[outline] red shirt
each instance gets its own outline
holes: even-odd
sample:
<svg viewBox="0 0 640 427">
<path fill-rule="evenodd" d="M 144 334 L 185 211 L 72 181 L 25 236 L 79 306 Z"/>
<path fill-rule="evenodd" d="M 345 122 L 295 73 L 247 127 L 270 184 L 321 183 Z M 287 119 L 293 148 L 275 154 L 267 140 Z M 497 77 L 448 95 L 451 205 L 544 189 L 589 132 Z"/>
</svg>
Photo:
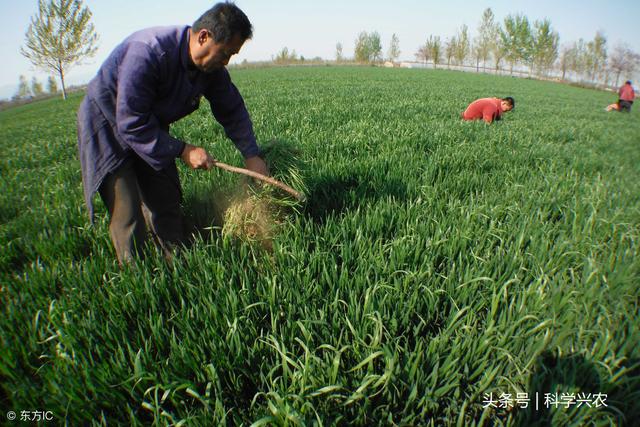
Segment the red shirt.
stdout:
<svg viewBox="0 0 640 427">
<path fill-rule="evenodd" d="M 633 88 L 630 84 L 624 84 L 619 90 L 619 96 L 620 100 L 627 101 L 633 101 L 635 97 L 635 94 Z"/>
<path fill-rule="evenodd" d="M 497 98 L 482 98 L 471 103 L 464 112 L 462 118 L 465 120 L 483 119 L 485 122 L 490 123 L 494 120 L 499 119 L 503 112 L 501 104 L 501 99 Z"/>
</svg>

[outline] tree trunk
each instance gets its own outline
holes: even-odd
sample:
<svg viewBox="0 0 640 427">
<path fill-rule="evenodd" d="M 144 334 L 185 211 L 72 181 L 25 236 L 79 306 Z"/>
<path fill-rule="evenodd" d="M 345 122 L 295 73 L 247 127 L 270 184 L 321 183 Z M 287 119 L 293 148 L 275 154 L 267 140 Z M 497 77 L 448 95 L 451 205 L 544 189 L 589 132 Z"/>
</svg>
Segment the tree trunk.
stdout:
<svg viewBox="0 0 640 427">
<path fill-rule="evenodd" d="M 59 75 L 61 82 L 62 91 L 63 99 L 65 100 L 67 99 L 65 82 L 64 77 L 64 72 L 61 66 L 58 71 L 59 71 Z"/>
</svg>

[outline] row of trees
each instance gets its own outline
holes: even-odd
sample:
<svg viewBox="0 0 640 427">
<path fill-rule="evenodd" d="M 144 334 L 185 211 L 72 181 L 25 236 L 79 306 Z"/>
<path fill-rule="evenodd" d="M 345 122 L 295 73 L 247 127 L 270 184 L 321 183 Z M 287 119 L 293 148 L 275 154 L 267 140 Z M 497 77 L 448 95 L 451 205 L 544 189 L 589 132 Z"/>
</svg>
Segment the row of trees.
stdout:
<svg viewBox="0 0 640 427">
<path fill-rule="evenodd" d="M 283 47 L 276 55 L 271 58 L 272 62 L 276 64 L 282 65 L 298 63 L 304 63 L 308 61 L 312 64 L 315 63 L 321 63 L 324 61 L 319 57 L 315 57 L 310 59 L 306 59 L 303 55 L 297 55 L 295 50 L 289 50 L 288 47 Z M 246 59 L 243 61 L 243 65 L 247 66 L 248 62 Z"/>
<path fill-rule="evenodd" d="M 426 63 L 431 61 L 435 67 L 444 61 L 448 65 L 474 65 L 479 72 L 480 63 L 485 70 L 489 61 L 492 68 L 499 73 L 506 64 L 512 74 L 516 68 L 529 74 L 545 77 L 559 71 L 561 79 L 570 79 L 586 82 L 619 85 L 620 75 L 631 75 L 640 64 L 640 56 L 622 43 L 614 47 L 613 52 L 609 55 L 606 36 L 599 30 L 591 41 L 580 40 L 560 47 L 560 38 L 558 32 L 553 29 L 550 19 L 537 20 L 532 23 L 523 14 L 507 15 L 502 22 L 497 22 L 491 9 L 487 8 L 483 13 L 475 38 L 471 39 L 466 24 L 455 35 L 442 41 L 439 36 L 430 35 L 425 44 L 419 47 L 415 55 L 417 59 Z"/>
<path fill-rule="evenodd" d="M 607 51 L 606 40 L 602 34 L 597 33 L 593 41 L 587 42 L 581 39 L 569 45 L 564 46 L 560 52 L 557 65 L 563 79 L 570 78 L 586 79 L 590 81 L 601 81 L 606 84 L 613 83 L 617 86 L 620 82 L 620 76 L 631 76 L 640 64 L 640 55 L 624 44 L 617 44 L 609 55 Z"/>
<path fill-rule="evenodd" d="M 442 40 L 438 35 L 430 35 L 424 45 L 420 46 L 415 54 L 416 59 L 425 63 L 432 62 L 434 67 L 442 64 L 463 66 L 474 65 L 479 72 L 481 62 L 485 70 L 489 61 L 498 73 L 506 63 L 512 74 L 517 67 L 530 75 L 547 76 L 556 71 L 560 73 L 562 79 L 571 79 L 590 82 L 618 85 L 621 75 L 631 75 L 640 64 L 640 56 L 624 44 L 617 45 L 609 55 L 606 36 L 598 31 L 592 41 L 581 40 L 559 47 L 559 34 L 552 27 L 549 19 L 531 22 L 523 14 L 507 15 L 502 23 L 497 21 L 491 9 L 487 8 L 483 13 L 475 38 L 470 38 L 468 26 L 463 25 L 454 36 Z M 84 58 L 93 56 L 97 49 L 98 37 L 90 20 L 92 15 L 88 8 L 83 5 L 82 0 L 39 0 L 37 13 L 32 18 L 25 36 L 25 44 L 21 49 L 21 54 L 31 61 L 37 68 L 57 74 L 61 83 L 62 95 L 66 99 L 65 73 L 73 66 L 79 64 Z M 370 33 L 361 32 L 355 41 L 354 60 L 360 62 L 380 62 L 383 58 L 381 36 L 375 31 Z M 33 79 L 31 89 L 22 75 L 17 97 L 24 97 L 42 92 L 42 85 Z M 400 57 L 399 38 L 393 33 L 386 58 L 395 62 Z M 296 53 L 285 48 L 273 60 L 278 63 L 285 63 L 297 60 Z M 336 61 L 345 61 L 342 44 L 338 43 L 336 47 Z M 52 88 L 50 77 L 48 87 Z"/>
<path fill-rule="evenodd" d="M 488 7 L 483 13 L 475 37 L 471 37 L 468 26 L 464 25 L 453 36 L 443 39 L 437 35 L 429 35 L 425 43 L 417 48 L 415 59 L 426 64 L 431 62 L 434 68 L 441 66 L 474 66 L 477 71 L 489 69 L 499 72 L 507 70 L 511 73 L 517 72 L 546 77 L 554 74 L 565 80 L 618 85 L 621 76 L 630 76 L 640 64 L 640 56 L 624 44 L 618 44 L 609 52 L 605 35 L 598 31 L 593 40 L 588 41 L 582 40 L 561 46 L 559 34 L 553 27 L 549 18 L 532 22 L 523 14 L 509 14 L 502 22 L 497 21 L 492 10 Z M 378 62 L 383 60 L 381 40 L 378 32 L 361 32 L 355 40 L 354 60 L 360 62 Z M 396 61 L 400 54 L 398 37 L 393 33 L 385 60 Z M 339 42 L 336 46 L 336 61 L 344 60 L 342 46 Z"/>
<path fill-rule="evenodd" d="M 47 84 L 46 92 L 43 85 L 43 84 L 33 77 L 30 83 L 24 75 L 20 75 L 18 90 L 13 100 L 26 99 L 33 97 L 38 97 L 47 93 L 52 94 L 58 94 L 58 87 L 55 79 L 52 75 L 48 77 Z"/>
<path fill-rule="evenodd" d="M 467 65 L 472 63 L 479 70 L 481 62 L 483 67 L 487 69 L 487 62 L 493 59 L 493 66 L 496 70 L 500 70 L 502 64 L 507 63 L 511 73 L 517 66 L 526 67 L 530 73 L 541 75 L 547 73 L 552 67 L 558 56 L 559 35 L 552 27 L 549 19 L 535 21 L 532 25 L 526 16 L 519 14 L 506 16 L 503 25 L 495 21 L 493 11 L 489 8 L 484 11 L 475 39 L 470 37 L 468 27 L 464 24 L 455 35 L 442 41 L 439 36 L 430 35 L 425 44 L 419 47 L 415 55 L 418 60 L 425 62 L 432 61 L 435 66 L 445 59 L 447 65 Z"/>
<path fill-rule="evenodd" d="M 369 33 L 362 31 L 358 36 L 355 42 L 354 56 L 354 60 L 358 62 L 380 62 L 383 58 L 383 51 L 380 34 L 376 31 Z M 392 61 L 397 60 L 401 53 L 398 36 L 394 33 L 391 38 L 386 58 Z M 344 60 L 342 52 L 342 46 L 339 42 L 336 46 L 336 60 L 340 62 Z"/>
</svg>

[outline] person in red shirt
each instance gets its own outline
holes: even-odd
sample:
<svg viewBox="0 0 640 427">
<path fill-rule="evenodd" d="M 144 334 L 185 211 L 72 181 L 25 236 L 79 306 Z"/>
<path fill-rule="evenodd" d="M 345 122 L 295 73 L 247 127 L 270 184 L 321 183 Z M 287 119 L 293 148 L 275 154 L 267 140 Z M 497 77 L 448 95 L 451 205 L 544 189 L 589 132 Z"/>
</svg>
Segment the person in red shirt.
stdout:
<svg viewBox="0 0 640 427">
<path fill-rule="evenodd" d="M 463 120 L 473 120 L 482 119 L 487 123 L 491 123 L 495 120 L 500 120 L 504 112 L 512 110 L 516 104 L 512 97 L 507 97 L 505 98 L 481 98 L 471 103 L 467 108 L 462 115 Z"/>
<path fill-rule="evenodd" d="M 619 111 L 623 111 L 630 112 L 635 96 L 634 90 L 632 86 L 632 81 L 627 81 L 619 90 L 619 99 L 618 103 L 619 107 Z"/>
</svg>

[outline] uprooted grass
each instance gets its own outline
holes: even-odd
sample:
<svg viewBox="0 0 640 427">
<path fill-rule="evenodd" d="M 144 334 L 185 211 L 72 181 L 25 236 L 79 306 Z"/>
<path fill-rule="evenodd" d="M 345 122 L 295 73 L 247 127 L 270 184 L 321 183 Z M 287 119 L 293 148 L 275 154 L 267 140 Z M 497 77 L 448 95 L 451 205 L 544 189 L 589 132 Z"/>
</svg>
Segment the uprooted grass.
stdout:
<svg viewBox="0 0 640 427">
<path fill-rule="evenodd" d="M 258 183 L 250 184 L 245 179 L 225 204 L 222 232 L 223 236 L 230 236 L 246 242 L 259 244 L 262 248 L 272 252 L 273 246 L 273 239 L 277 233 L 280 225 L 285 221 L 288 216 L 298 212 L 300 202 L 276 187 Z M 270 170 L 273 177 L 287 184 L 304 195 L 307 191 L 304 176 L 304 164 L 296 147 L 289 143 L 273 141 L 264 145 L 262 155 Z"/>
<path fill-rule="evenodd" d="M 222 230 L 223 235 L 233 237 L 251 243 L 258 243 L 264 250 L 271 251 L 273 239 L 280 221 L 269 201 L 256 195 L 245 192 L 231 199 L 231 200 L 224 214 L 224 224 Z"/>
</svg>

